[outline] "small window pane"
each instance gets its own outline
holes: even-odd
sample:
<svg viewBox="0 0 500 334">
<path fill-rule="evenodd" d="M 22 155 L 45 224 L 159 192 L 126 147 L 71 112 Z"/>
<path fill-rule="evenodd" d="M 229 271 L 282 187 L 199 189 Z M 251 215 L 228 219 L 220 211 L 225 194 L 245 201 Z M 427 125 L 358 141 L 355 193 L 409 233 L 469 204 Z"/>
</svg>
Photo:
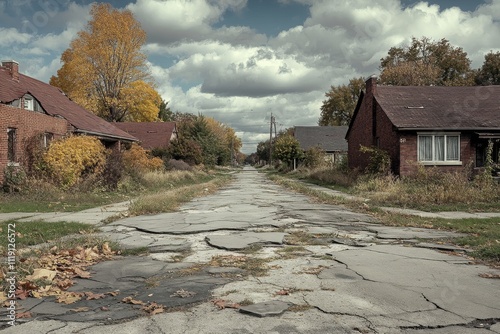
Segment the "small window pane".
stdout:
<svg viewBox="0 0 500 334">
<path fill-rule="evenodd" d="M 422 161 L 432 161 L 432 136 L 419 136 L 419 160 Z"/>
<path fill-rule="evenodd" d="M 434 140 L 435 148 L 435 161 L 444 161 L 444 145 L 445 141 L 444 140 L 444 136 L 435 136 Z"/>
<path fill-rule="evenodd" d="M 447 155 L 446 159 L 448 160 L 457 161 L 459 160 L 459 137 L 457 136 L 447 136 Z"/>
<path fill-rule="evenodd" d="M 16 130 L 12 128 L 10 128 L 7 130 L 8 136 L 8 144 L 7 142 L 8 150 L 7 155 L 9 163 L 10 162 L 15 162 L 15 148 L 16 134 Z"/>
</svg>

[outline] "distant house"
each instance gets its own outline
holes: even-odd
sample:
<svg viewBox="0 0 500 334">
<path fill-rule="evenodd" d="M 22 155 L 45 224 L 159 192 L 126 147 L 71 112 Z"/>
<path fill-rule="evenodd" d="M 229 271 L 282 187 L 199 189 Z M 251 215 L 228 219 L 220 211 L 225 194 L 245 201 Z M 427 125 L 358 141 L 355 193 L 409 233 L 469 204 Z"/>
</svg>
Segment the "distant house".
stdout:
<svg viewBox="0 0 500 334">
<path fill-rule="evenodd" d="M 142 147 L 147 150 L 151 150 L 157 148 L 167 148 L 172 140 L 177 138 L 177 130 L 175 122 L 118 122 L 113 124 L 117 127 L 135 137 L 139 140 Z"/>
<path fill-rule="evenodd" d="M 294 136 L 298 141 L 302 150 L 307 150 L 314 147 L 318 147 L 327 153 L 333 163 L 339 162 L 347 153 L 347 142 L 345 138 L 348 128 L 347 126 L 294 126 Z"/>
<path fill-rule="evenodd" d="M 500 86 L 449 87 L 439 86 L 377 86 L 376 78 L 371 77 L 366 82 L 366 90 L 361 93 L 346 135 L 348 143 L 348 161 L 351 168 L 365 168 L 368 163 L 368 155 L 360 152 L 360 145 L 378 147 L 388 152 L 391 158 L 391 167 L 394 174 L 407 175 L 413 172 L 419 164 L 426 166 L 435 166 L 445 171 L 455 171 L 470 163 L 476 168 L 484 167 L 486 157 L 486 149 L 490 140 L 494 143 L 493 160 L 498 163 L 500 132 Z"/>
<path fill-rule="evenodd" d="M 3 175 L 5 167 L 10 165 L 17 166 L 26 164 L 25 146 L 30 139 L 35 138 L 41 139 L 39 145 L 47 146 L 52 139 L 60 138 L 71 134 L 96 136 L 107 147 L 120 147 L 120 142 L 133 142 L 138 141 L 135 137 L 125 132 L 83 108 L 69 99 L 60 89 L 25 75 L 19 73 L 19 64 L 14 61 L 2 61 L 0 68 L 0 183 L 3 182 Z"/>
</svg>

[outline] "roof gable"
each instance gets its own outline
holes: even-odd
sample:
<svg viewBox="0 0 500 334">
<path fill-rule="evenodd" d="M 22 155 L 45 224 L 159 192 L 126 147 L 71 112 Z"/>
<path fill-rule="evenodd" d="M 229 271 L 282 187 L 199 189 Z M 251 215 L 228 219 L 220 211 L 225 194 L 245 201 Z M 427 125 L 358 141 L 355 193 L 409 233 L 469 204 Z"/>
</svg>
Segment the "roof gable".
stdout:
<svg viewBox="0 0 500 334">
<path fill-rule="evenodd" d="M 346 126 L 296 126 L 294 129 L 294 136 L 299 142 L 302 149 L 306 150 L 315 147 L 319 147 L 327 152 L 343 151 L 347 151 L 347 144 L 345 137 L 348 127 Z"/>
<path fill-rule="evenodd" d="M 500 86 L 447 87 L 443 86 L 377 86 L 374 98 L 387 115 L 394 126 L 401 129 L 500 129 Z"/>
<path fill-rule="evenodd" d="M 76 132 L 81 132 L 118 139 L 122 139 L 135 141 L 136 138 L 112 125 L 108 122 L 80 106 L 71 100 L 58 88 L 25 75 L 19 73 L 19 80 L 13 80 L 9 71 L 0 66 L 0 101 L 4 103 L 8 103 L 23 96 L 27 93 L 31 94 L 39 102 L 43 109 L 48 115 L 61 117 L 67 120 L 71 125 L 77 129 Z"/>
<path fill-rule="evenodd" d="M 172 136 L 176 130 L 176 122 L 119 122 L 117 123 L 113 123 L 115 126 L 139 139 L 143 148 L 147 149 L 160 148 L 164 148 L 168 146 Z"/>
</svg>

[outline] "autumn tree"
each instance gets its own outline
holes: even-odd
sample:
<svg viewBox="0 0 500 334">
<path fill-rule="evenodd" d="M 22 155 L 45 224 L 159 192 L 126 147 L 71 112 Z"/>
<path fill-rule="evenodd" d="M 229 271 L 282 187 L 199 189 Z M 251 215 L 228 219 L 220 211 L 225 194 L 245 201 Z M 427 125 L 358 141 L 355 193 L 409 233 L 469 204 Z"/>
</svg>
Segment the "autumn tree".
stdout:
<svg viewBox="0 0 500 334">
<path fill-rule="evenodd" d="M 485 55 L 485 59 L 482 67 L 478 70 L 476 78 L 476 84 L 481 85 L 500 85 L 500 52 L 493 53 L 493 51 L 491 51 Z"/>
<path fill-rule="evenodd" d="M 209 166 L 218 165 L 228 165 L 231 161 L 231 149 L 233 154 L 233 158 L 238 158 L 241 145 L 241 141 L 236 135 L 233 129 L 212 118 L 201 115 L 196 115 L 176 112 L 171 119 L 176 122 L 178 127 L 178 138 L 171 143 L 170 152 L 173 158 L 186 161 L 191 164 L 198 164 L 202 163 Z"/>
<path fill-rule="evenodd" d="M 268 140 L 264 141 L 262 141 L 258 143 L 256 151 L 256 155 L 257 155 L 259 161 L 265 161 L 269 162 L 270 154 L 269 156 L 270 150 L 270 141 Z"/>
<path fill-rule="evenodd" d="M 325 95 L 327 99 L 323 101 L 321 108 L 321 114 L 318 123 L 321 126 L 331 126 L 348 125 L 354 111 L 360 93 L 364 86 L 364 80 L 361 76 L 360 78 L 354 78 L 350 80 L 348 85 L 331 86 L 330 90 Z"/>
<path fill-rule="evenodd" d="M 78 33 L 78 37 L 71 42 L 70 46 L 61 56 L 62 67 L 58 71 L 56 76 L 51 78 L 50 83 L 62 89 L 71 99 L 100 116 L 110 121 L 152 121 L 157 119 L 161 100 L 152 83 L 146 65 L 146 55 L 140 50 L 146 40 L 145 32 L 129 10 L 116 10 L 110 4 L 100 3 L 95 3 L 90 10 L 91 18 L 85 29 Z"/>
<path fill-rule="evenodd" d="M 380 73 L 380 83 L 388 85 L 429 85 L 456 86 L 473 85 L 474 71 L 470 68 L 471 62 L 462 48 L 453 46 L 444 38 L 438 41 L 434 41 L 426 37 L 420 39 L 412 38 L 411 44 L 404 47 L 392 47 L 385 58 L 381 58 Z"/>
<path fill-rule="evenodd" d="M 213 118 L 207 117 L 206 122 L 209 129 L 213 134 L 215 136 L 216 140 L 215 150 L 217 155 L 217 165 L 225 165 L 229 163 L 232 163 L 231 159 L 236 159 L 238 153 L 242 145 L 241 141 L 236 135 L 234 129 L 218 121 Z"/>
<path fill-rule="evenodd" d="M 294 159 L 299 159 L 303 158 L 304 154 L 303 150 L 300 148 L 300 144 L 296 138 L 289 134 L 282 134 L 284 135 L 278 136 L 273 146 L 273 158 L 280 160 L 290 166 Z"/>
</svg>

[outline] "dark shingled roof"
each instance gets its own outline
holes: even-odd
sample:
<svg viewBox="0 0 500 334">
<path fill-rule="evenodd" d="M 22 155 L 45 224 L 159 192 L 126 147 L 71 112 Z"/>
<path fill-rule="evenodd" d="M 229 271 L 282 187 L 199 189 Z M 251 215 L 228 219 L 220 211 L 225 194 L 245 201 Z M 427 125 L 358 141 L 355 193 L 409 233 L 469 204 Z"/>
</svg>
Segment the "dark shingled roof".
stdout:
<svg viewBox="0 0 500 334">
<path fill-rule="evenodd" d="M 387 115 L 394 126 L 400 129 L 454 129 L 473 130 L 500 129 L 500 86 L 447 87 L 443 86 L 376 86 L 374 97 Z"/>
<path fill-rule="evenodd" d="M 60 89 L 43 82 L 19 73 L 19 81 L 13 80 L 9 70 L 0 66 L 0 102 L 4 103 L 8 103 L 20 98 L 28 93 L 38 100 L 40 104 L 47 114 L 53 116 L 59 116 L 67 120 L 71 125 L 77 129 L 76 132 L 81 132 L 113 139 L 132 141 L 138 141 L 135 137 L 121 130 L 110 123 L 90 112 L 69 99 Z"/>
<path fill-rule="evenodd" d="M 348 147 L 345 137 L 348 127 L 346 126 L 295 126 L 294 131 L 294 136 L 299 142 L 302 149 L 306 150 L 313 147 L 319 147 L 327 152 L 332 152 L 347 151 Z"/>
<path fill-rule="evenodd" d="M 144 149 L 165 148 L 169 145 L 171 137 L 176 127 L 176 122 L 120 122 L 118 123 L 113 123 L 115 126 L 139 139 L 141 145 Z"/>
</svg>

